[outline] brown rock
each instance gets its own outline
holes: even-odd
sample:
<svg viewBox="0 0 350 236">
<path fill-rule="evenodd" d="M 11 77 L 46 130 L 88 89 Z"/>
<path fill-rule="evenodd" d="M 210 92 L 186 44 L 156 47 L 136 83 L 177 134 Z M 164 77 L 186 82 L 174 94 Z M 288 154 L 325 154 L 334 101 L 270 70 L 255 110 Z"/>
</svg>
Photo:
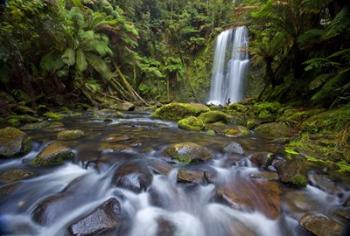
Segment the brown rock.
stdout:
<svg viewBox="0 0 350 236">
<path fill-rule="evenodd" d="M 338 222 L 325 216 L 326 215 L 309 213 L 307 214 L 306 214 L 300 219 L 299 224 L 305 228 L 307 230 L 317 236 L 339 236 L 343 235 L 344 226 L 342 225 Z"/>
</svg>

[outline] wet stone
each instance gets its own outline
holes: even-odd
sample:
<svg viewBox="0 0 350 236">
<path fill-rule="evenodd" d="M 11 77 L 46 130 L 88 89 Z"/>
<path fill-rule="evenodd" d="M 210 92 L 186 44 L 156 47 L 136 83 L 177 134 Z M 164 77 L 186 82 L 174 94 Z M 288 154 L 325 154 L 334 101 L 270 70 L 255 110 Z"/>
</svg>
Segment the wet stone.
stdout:
<svg viewBox="0 0 350 236">
<path fill-rule="evenodd" d="M 305 228 L 307 230 L 317 236 L 339 236 L 343 235 L 344 230 L 344 226 L 338 222 L 324 215 L 320 214 L 319 214 L 310 213 L 306 214 L 300 219 L 299 224 Z"/>
<path fill-rule="evenodd" d="M 145 190 L 151 185 L 153 178 L 151 171 L 147 166 L 145 162 L 141 162 L 132 161 L 134 162 L 130 162 L 120 165 L 117 169 L 115 173 L 113 181 L 115 185 L 119 187 L 128 189 L 135 192 L 140 192 Z"/>
<path fill-rule="evenodd" d="M 213 171 L 205 171 L 201 170 L 185 169 L 183 168 L 179 170 L 177 176 L 177 181 L 180 182 L 198 183 L 207 182 L 211 182 L 214 180 L 215 174 Z"/>
<path fill-rule="evenodd" d="M 205 147 L 199 145 L 195 143 L 188 142 L 186 143 L 181 143 L 170 145 L 165 151 L 171 158 L 175 159 L 180 162 L 187 164 L 199 161 L 204 161 L 209 160 L 213 158 L 213 155 L 210 150 Z"/>
<path fill-rule="evenodd" d="M 230 143 L 224 147 L 224 151 L 227 153 L 233 153 L 240 154 L 244 154 L 244 152 L 243 148 L 241 144 L 234 142 L 232 142 Z"/>
<path fill-rule="evenodd" d="M 32 145 L 31 139 L 25 133 L 18 129 L 11 127 L 6 127 L 8 128 L 0 129 L 0 158 L 3 157 L 8 158 L 15 157 L 19 155 L 23 155 L 28 153 L 31 149 L 31 145 Z"/>
<path fill-rule="evenodd" d="M 171 236 L 175 235 L 176 229 L 176 227 L 169 221 L 163 218 L 159 218 L 158 220 L 157 218 L 158 227 L 156 235 L 159 236 Z"/>
<path fill-rule="evenodd" d="M 119 202 L 115 199 L 110 199 L 98 208 L 93 212 L 87 216 L 83 218 L 69 227 L 69 231 L 74 235 L 93 235 L 105 233 L 112 230 L 116 230 L 120 226 L 121 222 L 121 211 Z"/>
<path fill-rule="evenodd" d="M 75 155 L 75 154 L 72 149 L 65 145 L 65 144 L 59 142 L 55 142 L 50 144 L 40 152 L 38 156 L 34 159 L 32 163 L 36 166 L 48 166 L 59 165 L 63 164 L 65 160 L 70 160 L 74 159 Z"/>
</svg>

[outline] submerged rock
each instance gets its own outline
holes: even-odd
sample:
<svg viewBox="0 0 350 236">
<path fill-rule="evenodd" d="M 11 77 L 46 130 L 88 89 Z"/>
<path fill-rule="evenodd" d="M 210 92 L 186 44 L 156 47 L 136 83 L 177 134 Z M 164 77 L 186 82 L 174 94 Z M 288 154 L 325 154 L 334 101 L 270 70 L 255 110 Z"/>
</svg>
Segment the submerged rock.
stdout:
<svg viewBox="0 0 350 236">
<path fill-rule="evenodd" d="M 180 143 L 171 145 L 164 151 L 172 158 L 175 159 L 180 162 L 188 164 L 193 162 L 200 161 L 205 161 L 213 158 L 213 154 L 207 148 L 194 143 L 188 142 L 184 143 Z"/>
<path fill-rule="evenodd" d="M 229 121 L 230 117 L 226 113 L 219 111 L 207 111 L 209 112 L 202 113 L 199 117 L 203 122 L 207 124 L 207 123 L 211 123 L 220 122 L 227 123 Z"/>
<path fill-rule="evenodd" d="M 178 127 L 187 130 L 200 131 L 205 129 L 205 126 L 202 120 L 193 116 L 189 116 L 191 117 L 188 117 L 179 121 L 178 122 Z"/>
<path fill-rule="evenodd" d="M 73 224 L 69 227 L 69 231 L 74 235 L 95 235 L 105 233 L 112 230 L 116 230 L 121 224 L 121 210 L 120 203 L 115 199 L 110 199 L 87 216 L 81 219 L 77 222 Z"/>
<path fill-rule="evenodd" d="M 151 185 L 153 178 L 152 172 L 151 171 L 148 167 L 145 162 L 137 161 L 132 161 L 123 164 L 118 167 L 114 175 L 113 182 L 116 186 L 124 188 L 131 190 L 135 192 L 140 192 L 145 190 Z"/>
<path fill-rule="evenodd" d="M 47 166 L 58 165 L 63 164 L 65 160 L 70 160 L 74 159 L 75 155 L 74 151 L 70 148 L 63 144 L 59 142 L 55 142 L 50 144 L 40 152 L 38 156 L 32 161 L 33 165 L 38 166 Z"/>
<path fill-rule="evenodd" d="M 27 178 L 33 175 L 33 173 L 24 169 L 11 169 L 0 173 L 0 181 L 3 181 L 7 183 L 13 182 Z"/>
<path fill-rule="evenodd" d="M 18 129 L 11 127 L 6 127 L 8 128 L 0 129 L 0 157 L 10 158 L 15 156 L 27 154 L 31 149 L 32 145 L 31 139 L 25 133 Z"/>
<path fill-rule="evenodd" d="M 281 123 L 276 122 L 272 123 L 268 123 L 260 125 L 254 129 L 255 133 L 266 138 L 274 139 L 281 138 L 285 138 L 293 136 L 294 132 L 294 130 L 284 123 Z"/>
<path fill-rule="evenodd" d="M 307 230 L 317 236 L 339 236 L 343 235 L 344 228 L 345 227 L 336 221 L 327 217 L 327 216 L 320 214 L 308 213 L 310 214 L 306 214 L 300 219 L 299 224 L 305 228 Z"/>
<path fill-rule="evenodd" d="M 171 103 L 158 108 L 152 115 L 153 117 L 162 119 L 171 120 L 180 120 L 185 118 L 189 116 L 197 116 L 204 112 L 206 112 L 210 110 L 208 107 L 202 104 L 196 103 Z"/>
<path fill-rule="evenodd" d="M 84 136 L 86 134 L 83 131 L 79 130 L 64 130 L 66 131 L 62 131 L 57 134 L 57 139 L 60 140 L 73 140 L 78 139 Z"/>
<path fill-rule="evenodd" d="M 131 139 L 130 137 L 126 135 L 122 135 L 114 134 L 115 135 L 110 135 L 103 140 L 104 142 L 111 143 L 115 143 L 127 141 Z"/>
<path fill-rule="evenodd" d="M 272 219 L 276 219 L 280 215 L 281 203 L 281 191 L 278 184 L 276 182 L 268 181 L 264 181 L 262 182 L 244 183 L 237 186 L 222 186 L 217 189 L 217 195 L 221 198 L 227 202 L 234 208 L 239 209 L 244 208 L 249 210 L 253 210 L 255 209 L 262 212 L 263 214 Z"/>
</svg>

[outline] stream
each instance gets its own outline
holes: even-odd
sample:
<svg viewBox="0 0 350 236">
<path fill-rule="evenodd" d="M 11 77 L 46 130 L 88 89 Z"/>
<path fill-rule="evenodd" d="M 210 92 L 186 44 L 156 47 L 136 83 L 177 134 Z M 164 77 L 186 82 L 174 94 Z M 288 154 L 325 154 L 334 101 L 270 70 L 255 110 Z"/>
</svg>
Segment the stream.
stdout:
<svg viewBox="0 0 350 236">
<path fill-rule="evenodd" d="M 252 134 L 243 138 L 235 138 L 218 135 L 214 136 L 205 133 L 186 131 L 178 129 L 176 123 L 152 119 L 148 113 L 130 112 L 122 118 L 105 119 L 104 117 L 96 117 L 89 113 L 76 117 L 68 117 L 62 120 L 65 129 L 81 129 L 87 135 L 78 140 L 66 142 L 77 154 L 75 160 L 56 167 L 34 167 L 30 163 L 40 151 L 51 142 L 55 140 L 60 127 L 52 130 L 40 129 L 26 131 L 33 139 L 33 148 L 30 153 L 17 159 L 0 159 L 0 172 L 12 169 L 24 169 L 32 173 L 30 177 L 12 182 L 0 182 L 0 234 L 57 235 L 84 235 L 88 234 L 146 236 L 168 235 L 191 236 L 210 236 L 265 235 L 269 236 L 290 235 L 312 235 L 298 225 L 298 219 L 306 212 L 315 212 L 338 218 L 336 211 L 350 195 L 349 189 L 343 183 L 328 183 L 336 190 L 327 192 L 317 184 L 317 174 L 310 173 L 309 182 L 306 188 L 300 189 L 290 188 L 279 183 L 278 176 L 273 168 L 266 170 L 259 168 L 251 158 L 254 153 L 275 152 L 280 148 L 280 144 L 256 137 Z M 213 159 L 188 165 L 182 164 L 168 157 L 164 151 L 170 144 L 192 142 L 208 148 L 214 155 Z M 117 142 L 103 144 L 110 136 L 119 137 Z"/>
</svg>

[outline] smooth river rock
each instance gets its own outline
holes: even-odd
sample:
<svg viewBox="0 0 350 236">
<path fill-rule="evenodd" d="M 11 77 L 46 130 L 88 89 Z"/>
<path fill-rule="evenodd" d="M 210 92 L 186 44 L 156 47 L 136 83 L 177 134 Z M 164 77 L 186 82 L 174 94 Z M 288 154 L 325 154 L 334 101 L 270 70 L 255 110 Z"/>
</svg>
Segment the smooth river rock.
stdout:
<svg viewBox="0 0 350 236">
<path fill-rule="evenodd" d="M 0 157 L 9 158 L 27 154 L 31 149 L 32 145 L 31 139 L 25 133 L 18 129 L 11 127 L 6 127 L 8 128 L 0 129 Z"/>
</svg>

